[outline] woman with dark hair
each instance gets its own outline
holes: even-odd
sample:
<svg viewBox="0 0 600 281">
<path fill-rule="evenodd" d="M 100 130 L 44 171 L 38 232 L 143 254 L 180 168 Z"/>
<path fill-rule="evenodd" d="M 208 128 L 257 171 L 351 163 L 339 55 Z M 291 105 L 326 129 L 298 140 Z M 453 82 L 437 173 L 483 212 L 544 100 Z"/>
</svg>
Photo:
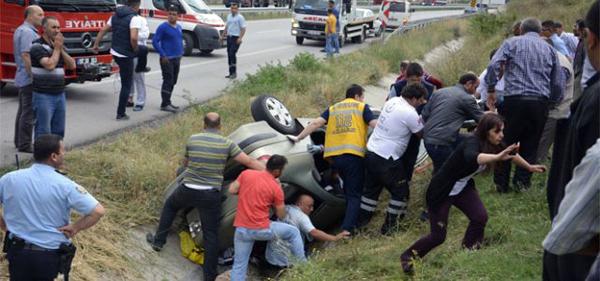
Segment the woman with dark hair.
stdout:
<svg viewBox="0 0 600 281">
<path fill-rule="evenodd" d="M 502 143 L 504 126 L 502 118 L 498 114 L 489 113 L 484 115 L 480 121 L 474 134 L 467 136 L 446 161 L 440 169 L 433 176 L 426 193 L 426 201 L 430 216 L 431 233 L 416 242 L 402 254 L 401 261 L 403 270 L 408 273 L 412 272 L 413 268 L 411 260 L 416 257 L 421 258 L 434 248 L 445 241 L 447 229 L 447 224 L 450 207 L 454 205 L 464 213 L 469 219 L 469 224 L 462 242 L 463 246 L 468 249 L 478 249 L 483 241 L 484 229 L 488 218 L 486 210 L 475 187 L 473 177 L 491 166 L 496 162 L 510 160 L 517 165 L 531 172 L 544 172 L 547 168 L 542 165 L 531 165 L 518 154 L 519 144 L 513 144 L 505 148 Z"/>
</svg>

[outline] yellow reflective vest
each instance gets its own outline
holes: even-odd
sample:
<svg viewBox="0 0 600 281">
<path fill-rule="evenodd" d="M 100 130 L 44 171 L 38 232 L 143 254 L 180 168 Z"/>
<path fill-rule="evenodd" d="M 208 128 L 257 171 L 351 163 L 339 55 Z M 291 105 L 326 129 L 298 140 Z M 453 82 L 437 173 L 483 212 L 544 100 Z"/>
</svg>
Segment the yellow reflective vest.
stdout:
<svg viewBox="0 0 600 281">
<path fill-rule="evenodd" d="M 367 125 L 363 117 L 363 112 L 365 108 L 365 104 L 352 98 L 348 98 L 338 103 L 329 108 L 329 116 L 327 123 L 324 151 L 325 158 L 346 154 L 351 154 L 364 157 L 366 148 L 366 141 L 368 129 Z"/>
</svg>

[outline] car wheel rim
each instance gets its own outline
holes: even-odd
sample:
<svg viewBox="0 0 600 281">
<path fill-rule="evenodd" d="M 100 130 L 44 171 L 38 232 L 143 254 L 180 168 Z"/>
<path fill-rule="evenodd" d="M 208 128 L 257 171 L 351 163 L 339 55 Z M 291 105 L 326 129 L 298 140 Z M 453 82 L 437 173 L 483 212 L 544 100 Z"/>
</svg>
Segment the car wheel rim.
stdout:
<svg viewBox="0 0 600 281">
<path fill-rule="evenodd" d="M 291 115 L 285 106 L 281 102 L 276 99 L 272 98 L 268 98 L 265 102 L 267 109 L 273 118 L 280 124 L 286 127 L 292 127 L 293 121 Z"/>
</svg>

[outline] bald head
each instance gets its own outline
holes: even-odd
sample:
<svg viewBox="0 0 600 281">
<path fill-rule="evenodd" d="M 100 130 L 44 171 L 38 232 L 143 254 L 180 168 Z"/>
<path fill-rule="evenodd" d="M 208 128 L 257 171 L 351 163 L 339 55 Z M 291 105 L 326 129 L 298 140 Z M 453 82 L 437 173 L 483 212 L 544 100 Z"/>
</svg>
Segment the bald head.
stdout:
<svg viewBox="0 0 600 281">
<path fill-rule="evenodd" d="M 219 129 L 221 125 L 220 122 L 220 117 L 218 113 L 214 112 L 210 112 L 206 114 L 204 118 L 204 128 L 209 129 Z"/>
<path fill-rule="evenodd" d="M 42 20 L 44 17 L 44 12 L 42 8 L 40 6 L 36 5 L 29 5 L 25 10 L 24 16 L 26 21 L 35 26 L 38 27 L 42 25 Z"/>
<path fill-rule="evenodd" d="M 296 205 L 307 215 L 310 215 L 314 209 L 314 200 L 310 195 L 306 194 L 303 194 L 298 197 L 296 201 Z"/>
</svg>

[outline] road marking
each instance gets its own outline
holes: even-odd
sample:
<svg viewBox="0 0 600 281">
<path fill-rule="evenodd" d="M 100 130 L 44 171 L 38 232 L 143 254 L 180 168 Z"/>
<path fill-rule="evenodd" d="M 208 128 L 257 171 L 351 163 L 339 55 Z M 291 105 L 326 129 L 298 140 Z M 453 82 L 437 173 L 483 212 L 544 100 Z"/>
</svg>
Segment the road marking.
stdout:
<svg viewBox="0 0 600 281">
<path fill-rule="evenodd" d="M 110 83 L 114 83 L 117 79 L 116 74 L 103 80 L 98 82 L 91 83 L 87 83 L 82 85 L 78 85 L 77 88 L 85 88 L 94 87 L 103 84 Z M 247 53 L 236 56 L 239 57 L 247 57 L 265 53 L 268 53 L 285 49 L 289 49 L 289 46 L 282 46 L 274 48 L 266 49 L 254 52 Z M 180 66 L 180 69 L 186 69 L 196 67 L 201 65 L 205 65 L 215 63 L 224 63 L 219 59 L 211 59 L 211 60 L 200 62 L 183 65 Z M 146 73 L 147 76 L 152 75 L 161 74 L 162 72 L 158 70 Z"/>
<path fill-rule="evenodd" d="M 277 30 L 272 30 L 262 31 L 256 32 L 253 34 L 258 34 L 271 33 L 284 31 L 286 30 L 282 30 L 281 29 Z"/>
</svg>

